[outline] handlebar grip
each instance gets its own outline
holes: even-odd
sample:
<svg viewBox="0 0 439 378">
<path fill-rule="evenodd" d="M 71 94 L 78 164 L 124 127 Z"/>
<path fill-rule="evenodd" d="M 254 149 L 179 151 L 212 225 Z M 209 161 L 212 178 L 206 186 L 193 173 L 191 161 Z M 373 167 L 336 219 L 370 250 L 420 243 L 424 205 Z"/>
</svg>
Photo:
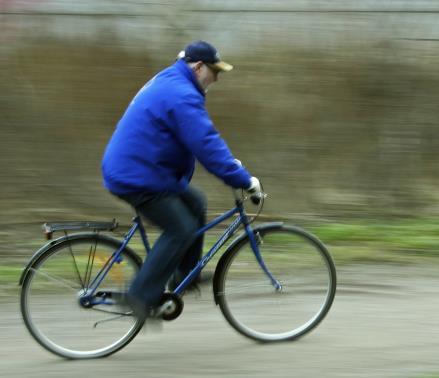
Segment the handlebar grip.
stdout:
<svg viewBox="0 0 439 378">
<path fill-rule="evenodd" d="M 262 196 L 258 194 L 254 194 L 256 195 L 252 195 L 250 196 L 251 202 L 255 205 L 259 205 L 262 199 Z"/>
</svg>

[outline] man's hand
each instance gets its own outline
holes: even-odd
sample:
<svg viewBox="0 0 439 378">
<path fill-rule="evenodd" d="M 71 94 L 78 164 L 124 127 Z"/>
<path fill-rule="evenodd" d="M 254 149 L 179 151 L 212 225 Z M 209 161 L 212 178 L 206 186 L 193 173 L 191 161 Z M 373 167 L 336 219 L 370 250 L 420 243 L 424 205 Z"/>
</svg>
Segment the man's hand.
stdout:
<svg viewBox="0 0 439 378">
<path fill-rule="evenodd" d="M 260 203 L 264 196 L 259 179 L 255 177 L 251 177 L 251 183 L 249 187 L 245 190 L 250 194 L 250 198 L 252 202 L 256 205 Z"/>
</svg>

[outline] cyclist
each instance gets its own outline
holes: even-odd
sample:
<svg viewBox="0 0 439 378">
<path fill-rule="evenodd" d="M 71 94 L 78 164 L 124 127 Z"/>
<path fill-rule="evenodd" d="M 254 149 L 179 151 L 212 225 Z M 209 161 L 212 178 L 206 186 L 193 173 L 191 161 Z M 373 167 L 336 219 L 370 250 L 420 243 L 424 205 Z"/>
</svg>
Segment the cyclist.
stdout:
<svg viewBox="0 0 439 378">
<path fill-rule="evenodd" d="M 209 85 L 218 80 L 218 73 L 231 71 L 233 66 L 221 60 L 216 48 L 204 41 L 195 41 L 186 46 L 178 55 L 176 62 L 156 75 L 137 93 L 120 120 L 106 148 L 102 163 L 104 184 L 110 192 L 132 205 L 145 217 L 162 230 L 161 234 L 131 285 L 125 298 L 137 316 L 153 316 L 168 281 L 175 272 L 177 283 L 190 272 L 200 258 L 202 251 L 203 237 L 196 238 L 196 230 L 205 224 L 206 200 L 202 192 L 190 185 L 196 159 L 210 172 L 232 187 L 245 189 L 255 196 L 262 195 L 259 180 L 251 175 L 234 157 L 226 144 L 214 127 L 205 107 L 205 98 Z"/>
</svg>

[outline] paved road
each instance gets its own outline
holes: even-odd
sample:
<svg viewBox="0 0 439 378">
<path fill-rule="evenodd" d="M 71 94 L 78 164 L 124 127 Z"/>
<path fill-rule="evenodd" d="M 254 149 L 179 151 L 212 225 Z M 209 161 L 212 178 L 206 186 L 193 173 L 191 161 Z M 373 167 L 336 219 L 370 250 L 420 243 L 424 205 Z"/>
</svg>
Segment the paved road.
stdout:
<svg viewBox="0 0 439 378">
<path fill-rule="evenodd" d="M 0 321 L 0 377 L 129 377 L 326 377 L 425 377 L 432 373 L 439 373 L 439 281 L 438 266 L 423 266 L 360 265 L 339 269 L 339 289 L 331 312 L 321 325 L 313 332 L 296 342 L 271 345 L 258 345 L 237 334 L 225 321 L 213 303 L 210 288 L 205 288 L 201 298 L 187 296 L 185 300 L 185 310 L 181 317 L 174 322 L 165 324 L 162 332 L 142 331 L 133 342 L 120 352 L 106 359 L 83 361 L 66 361 L 50 354 L 39 347 L 27 333 L 18 314 L 18 302 L 11 300 L 1 304 Z"/>
</svg>

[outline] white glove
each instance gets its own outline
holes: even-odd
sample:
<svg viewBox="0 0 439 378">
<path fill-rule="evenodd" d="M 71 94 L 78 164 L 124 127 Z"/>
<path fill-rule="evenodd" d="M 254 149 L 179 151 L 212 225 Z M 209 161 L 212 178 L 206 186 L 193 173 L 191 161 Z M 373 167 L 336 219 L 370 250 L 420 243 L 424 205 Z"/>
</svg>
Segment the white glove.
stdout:
<svg viewBox="0 0 439 378">
<path fill-rule="evenodd" d="M 250 198 L 254 204 L 259 204 L 261 200 L 264 196 L 259 179 L 255 177 L 251 177 L 251 183 L 249 187 L 245 190 L 250 194 Z"/>
<path fill-rule="evenodd" d="M 255 177 L 251 177 L 251 183 L 249 187 L 245 190 L 249 193 L 252 194 L 259 192 L 260 194 L 261 190 L 261 187 L 259 179 Z"/>
</svg>

